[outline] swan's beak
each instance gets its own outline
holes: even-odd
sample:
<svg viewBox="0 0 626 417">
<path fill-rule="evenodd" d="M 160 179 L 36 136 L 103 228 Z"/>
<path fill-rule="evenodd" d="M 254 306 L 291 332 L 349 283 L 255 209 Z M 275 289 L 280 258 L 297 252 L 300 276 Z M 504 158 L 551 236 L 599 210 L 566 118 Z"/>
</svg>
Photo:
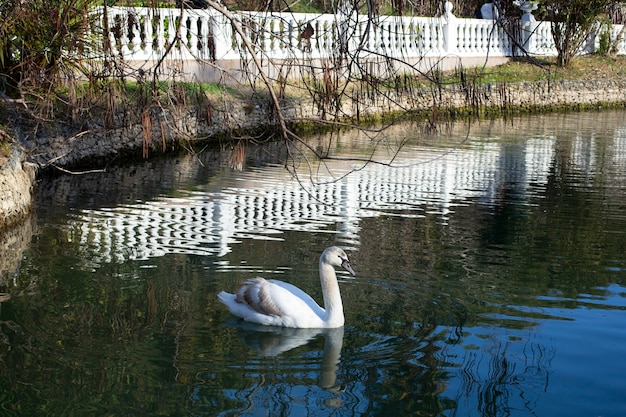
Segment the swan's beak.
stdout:
<svg viewBox="0 0 626 417">
<path fill-rule="evenodd" d="M 341 263 L 342 268 L 349 272 L 351 275 L 356 276 L 356 274 L 352 268 L 350 263 L 348 259 L 343 259 L 342 264 Z"/>
</svg>

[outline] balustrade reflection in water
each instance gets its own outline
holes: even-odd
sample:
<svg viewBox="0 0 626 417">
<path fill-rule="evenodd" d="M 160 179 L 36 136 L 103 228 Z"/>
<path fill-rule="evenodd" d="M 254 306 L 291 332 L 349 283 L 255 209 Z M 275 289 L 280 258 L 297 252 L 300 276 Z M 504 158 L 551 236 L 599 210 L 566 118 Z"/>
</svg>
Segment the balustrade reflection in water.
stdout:
<svg viewBox="0 0 626 417">
<path fill-rule="evenodd" d="M 284 167 L 289 155 L 307 154 L 305 149 L 285 150 L 279 142 L 225 152 L 214 151 L 112 169 L 103 174 L 45 179 L 38 190 L 39 207 L 28 226 L 4 241 L 12 251 L 1 253 L 0 348 L 2 415 L 439 415 L 444 416 L 619 415 L 626 405 L 619 391 L 622 384 L 626 281 L 626 129 L 624 111 L 543 116 L 453 125 L 449 133 L 433 137 L 408 124 L 394 127 L 383 142 L 350 132 L 310 139 L 312 148 L 326 149 L 339 158 L 315 164 L 298 159 L 296 179 Z M 316 256 L 331 243 L 345 246 L 359 274 L 355 280 L 340 281 L 347 325 L 335 330 L 300 330 L 251 327 L 232 318 L 215 297 L 219 290 L 232 290 L 242 281 L 258 274 L 291 282 L 321 301 Z M 393 162 L 391 166 L 358 161 L 370 159 Z"/>
<path fill-rule="evenodd" d="M 261 171 L 253 170 L 243 174 L 236 184 L 213 191 L 184 191 L 175 197 L 162 197 L 137 204 L 126 204 L 111 208 L 82 210 L 72 223 L 71 238 L 80 243 L 92 262 L 123 262 L 130 259 L 145 259 L 170 253 L 214 254 L 221 256 L 231 251 L 232 243 L 245 239 L 280 239 L 280 234 L 288 230 L 316 232 L 337 224 L 340 241 L 351 246 L 359 246 L 359 223 L 361 218 L 392 214 L 400 211 L 402 216 L 423 215 L 425 209 L 439 213 L 444 222 L 454 206 L 476 197 L 484 204 L 494 204 L 504 183 L 514 184 L 519 197 L 528 200 L 537 186 L 545 185 L 554 151 L 555 138 L 529 139 L 522 144 L 495 143 L 483 141 L 448 153 L 414 145 L 406 145 L 394 159 L 394 168 L 373 164 L 361 168 L 357 162 L 352 164 L 325 162 L 327 175 L 318 174 L 315 179 L 318 184 L 302 184 L 302 178 L 295 179 L 281 166 L 266 167 Z M 374 153 L 373 159 L 388 161 L 391 156 L 386 148 Z M 333 175 L 343 174 L 352 169 L 359 169 L 359 175 L 350 175 L 334 180 Z M 341 138 L 336 146 L 343 146 L 349 139 Z"/>
</svg>

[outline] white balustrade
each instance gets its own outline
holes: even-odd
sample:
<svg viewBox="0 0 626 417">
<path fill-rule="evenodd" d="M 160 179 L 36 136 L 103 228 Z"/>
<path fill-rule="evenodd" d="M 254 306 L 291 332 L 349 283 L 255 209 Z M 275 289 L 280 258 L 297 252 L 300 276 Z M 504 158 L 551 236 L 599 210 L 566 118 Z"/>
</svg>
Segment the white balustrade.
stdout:
<svg viewBox="0 0 626 417">
<path fill-rule="evenodd" d="M 537 22 L 532 15 L 530 6 L 526 7 L 524 17 L 520 23 L 521 37 L 517 42 L 524 50 L 515 47 L 508 34 L 493 19 L 461 19 L 452 15 L 452 4 L 447 1 L 444 16 L 431 18 L 420 17 L 382 16 L 370 20 L 367 16 L 348 11 L 333 14 L 233 12 L 244 33 L 253 46 L 254 53 L 262 60 L 316 59 L 338 57 L 341 52 L 360 58 L 380 57 L 407 60 L 429 57 L 505 57 L 526 52 L 547 57 L 556 53 L 549 22 Z M 167 50 L 170 58 L 186 60 L 235 60 L 250 58 L 250 52 L 227 18 L 214 10 L 183 10 L 172 8 L 108 7 L 109 38 L 113 51 L 130 61 L 159 60 Z M 619 53 L 626 53 L 626 43 L 623 39 L 619 45 Z M 612 38 L 616 37 L 622 25 L 613 25 Z M 598 44 L 596 40 L 590 42 L 590 48 Z"/>
</svg>

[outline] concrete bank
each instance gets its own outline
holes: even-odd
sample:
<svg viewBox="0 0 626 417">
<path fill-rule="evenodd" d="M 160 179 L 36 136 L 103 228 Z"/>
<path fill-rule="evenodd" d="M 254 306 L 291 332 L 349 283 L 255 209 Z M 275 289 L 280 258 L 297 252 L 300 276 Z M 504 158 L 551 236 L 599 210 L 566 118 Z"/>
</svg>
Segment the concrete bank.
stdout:
<svg viewBox="0 0 626 417">
<path fill-rule="evenodd" d="M 34 165 L 40 169 L 54 167 L 65 169 L 79 166 L 89 162 L 89 168 L 102 167 L 122 155 L 139 159 L 166 152 L 182 142 L 192 142 L 210 139 L 217 134 L 238 130 L 257 129 L 276 125 L 276 117 L 269 100 L 234 101 L 214 103 L 208 100 L 205 104 L 185 107 L 168 108 L 156 107 L 121 116 L 118 121 L 118 127 L 104 129 L 93 125 L 77 133 L 51 128 L 40 129 L 37 135 L 32 135 L 20 143 L 22 153 L 17 152 L 0 167 L 0 227 L 19 220 L 30 210 L 32 185 L 35 177 Z M 626 105 L 626 79 L 576 81 L 544 81 L 531 83 L 464 85 L 417 90 L 405 89 L 372 96 L 365 94 L 342 100 L 340 112 L 348 117 L 367 117 L 408 110 L 427 113 L 436 109 L 477 109 L 481 110 L 500 109 L 523 112 L 557 109 L 594 108 L 606 106 L 616 107 Z M 310 99 L 285 99 L 283 114 L 290 121 L 318 119 L 333 111 Z"/>
</svg>

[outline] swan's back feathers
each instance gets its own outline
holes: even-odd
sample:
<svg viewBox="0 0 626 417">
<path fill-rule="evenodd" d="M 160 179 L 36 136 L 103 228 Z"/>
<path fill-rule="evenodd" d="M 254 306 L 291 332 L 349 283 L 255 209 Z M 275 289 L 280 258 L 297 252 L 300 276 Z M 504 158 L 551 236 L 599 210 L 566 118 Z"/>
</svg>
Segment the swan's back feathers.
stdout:
<svg viewBox="0 0 626 417">
<path fill-rule="evenodd" d="M 263 325 L 283 326 L 282 321 L 279 317 L 259 313 L 251 309 L 247 304 L 241 303 L 236 301 L 236 294 L 233 294 L 222 291 L 218 295 L 219 301 L 226 305 L 232 314 L 245 320 L 246 321 Z"/>
<path fill-rule="evenodd" d="M 258 313 L 276 316 L 282 316 L 283 312 L 278 308 L 272 299 L 270 285 L 265 279 L 259 277 L 250 279 L 237 291 L 235 301 L 242 304 L 246 304 L 250 308 Z"/>
</svg>

